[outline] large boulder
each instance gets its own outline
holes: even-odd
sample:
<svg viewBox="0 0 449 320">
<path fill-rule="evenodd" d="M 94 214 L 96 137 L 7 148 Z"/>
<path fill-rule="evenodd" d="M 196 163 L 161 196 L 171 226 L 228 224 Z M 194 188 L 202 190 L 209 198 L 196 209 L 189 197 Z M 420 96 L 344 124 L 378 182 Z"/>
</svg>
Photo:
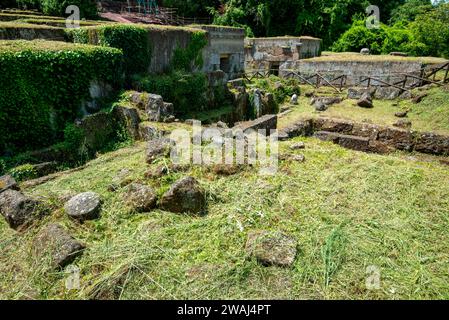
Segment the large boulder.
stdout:
<svg viewBox="0 0 449 320">
<path fill-rule="evenodd" d="M 159 157 L 164 157 L 169 155 L 171 142 L 169 138 L 158 138 L 160 139 L 155 139 L 148 142 L 148 144 L 146 154 L 146 162 L 149 164 L 153 163 L 153 161 Z"/>
<path fill-rule="evenodd" d="M 399 97 L 402 92 L 403 91 L 399 89 L 394 87 L 378 87 L 375 92 L 374 96 L 376 99 L 385 100 L 393 100 Z"/>
<path fill-rule="evenodd" d="M 115 106 L 113 112 L 115 117 L 118 122 L 123 125 L 127 133 L 136 140 L 140 138 L 139 131 L 139 125 L 141 121 L 139 114 L 137 109 L 123 106 Z"/>
<path fill-rule="evenodd" d="M 83 244 L 72 237 L 63 227 L 58 224 L 49 224 L 40 231 L 33 241 L 33 256 L 39 260 L 45 260 L 49 261 L 51 266 L 55 268 L 62 268 L 71 263 L 77 257 L 82 254 L 82 251 L 86 248 Z"/>
<path fill-rule="evenodd" d="M 313 97 L 311 100 L 311 105 L 316 105 L 317 103 L 321 103 L 325 105 L 325 106 L 329 106 L 335 104 L 341 103 L 343 100 L 343 98 L 339 96 L 330 96 L 328 97 L 324 96 L 322 97 Z"/>
<path fill-rule="evenodd" d="M 297 252 L 297 243 L 295 239 L 280 232 L 258 231 L 253 231 L 248 234 L 248 238 L 246 244 L 246 251 L 248 255 L 255 258 L 264 265 L 274 265 L 288 267 L 293 265 Z"/>
<path fill-rule="evenodd" d="M 294 105 L 298 105 L 298 96 L 297 94 L 293 94 L 293 95 L 290 100 L 290 103 Z"/>
<path fill-rule="evenodd" d="M 438 155 L 444 155 L 449 156 L 449 136 L 445 136 L 427 132 L 428 133 L 423 133 L 417 134 L 416 141 L 415 150 L 419 152 Z"/>
<path fill-rule="evenodd" d="M 128 185 L 132 182 L 131 174 L 131 170 L 127 169 L 128 168 L 123 168 L 113 177 L 112 182 L 108 187 L 108 191 L 112 191 L 111 192 L 119 190 L 119 189 Z"/>
<path fill-rule="evenodd" d="M 155 191 L 151 187 L 137 183 L 133 183 L 128 186 L 128 190 L 125 195 L 126 203 L 131 206 L 136 212 L 148 212 L 155 208 L 157 203 L 157 195 Z"/>
<path fill-rule="evenodd" d="M 367 92 L 365 92 L 357 102 L 357 104 L 359 107 L 366 108 L 373 108 L 373 103 L 371 95 Z"/>
<path fill-rule="evenodd" d="M 173 104 L 164 102 L 162 96 L 154 94 L 150 94 L 145 92 L 141 93 L 137 92 L 133 92 L 131 95 L 131 101 L 146 112 L 150 121 L 162 122 L 172 117 L 174 112 Z"/>
<path fill-rule="evenodd" d="M 182 213 L 201 214 L 205 210 L 206 204 L 205 191 L 193 177 L 186 177 L 175 182 L 171 187 L 162 197 L 160 203 L 162 209 L 168 211 L 178 213 Z"/>
<path fill-rule="evenodd" d="M 3 216 L 11 228 L 18 230 L 20 228 L 25 227 L 35 220 L 41 217 L 45 212 L 45 208 L 40 202 L 25 195 L 19 191 L 11 189 L 9 189 L 0 193 L 0 211 Z"/>
<path fill-rule="evenodd" d="M 14 178 L 10 175 L 5 175 L 0 177 L 0 193 L 1 193 L 9 189 L 19 190 L 18 184 L 17 183 Z"/>
<path fill-rule="evenodd" d="M 81 221 L 90 220 L 98 218 L 101 208 L 101 199 L 99 195 L 93 192 L 84 192 L 73 197 L 65 204 L 64 208 L 67 214 L 72 218 Z"/>
<path fill-rule="evenodd" d="M 350 99 L 359 99 L 361 98 L 363 94 L 368 92 L 371 96 L 375 95 L 375 93 L 377 90 L 377 88 L 375 87 L 366 88 L 358 87 L 352 87 L 348 89 L 348 93 L 347 97 Z"/>
<path fill-rule="evenodd" d="M 254 131 L 258 132 L 260 130 L 264 130 L 267 137 L 270 135 L 272 130 L 276 130 L 277 126 L 277 122 L 278 118 L 277 115 L 268 114 L 261 117 L 251 121 L 241 122 L 236 124 L 232 129 L 233 133 L 241 130 L 245 133 L 250 133 Z"/>
</svg>

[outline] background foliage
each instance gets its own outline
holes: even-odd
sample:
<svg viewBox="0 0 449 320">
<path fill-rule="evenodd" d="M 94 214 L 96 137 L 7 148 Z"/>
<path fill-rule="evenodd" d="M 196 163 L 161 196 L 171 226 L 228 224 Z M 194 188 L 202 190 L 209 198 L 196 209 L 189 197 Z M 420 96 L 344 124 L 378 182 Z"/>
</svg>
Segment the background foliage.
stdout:
<svg viewBox="0 0 449 320">
<path fill-rule="evenodd" d="M 89 96 L 90 80 L 101 80 L 116 86 L 120 85 L 122 65 L 122 53 L 117 49 L 92 46 L 86 46 L 44 41 L 12 41 L 0 41 L 0 69 L 2 73 L 0 80 L 0 133 L 0 153 L 19 151 L 47 146 L 61 139 L 63 131 L 67 122 L 73 122 L 78 115 L 81 105 Z"/>
</svg>

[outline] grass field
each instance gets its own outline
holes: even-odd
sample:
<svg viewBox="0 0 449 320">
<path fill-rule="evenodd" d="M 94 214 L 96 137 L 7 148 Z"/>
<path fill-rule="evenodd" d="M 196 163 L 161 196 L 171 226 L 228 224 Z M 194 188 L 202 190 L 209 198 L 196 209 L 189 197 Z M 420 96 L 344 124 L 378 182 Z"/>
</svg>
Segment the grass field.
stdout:
<svg viewBox="0 0 449 320">
<path fill-rule="evenodd" d="M 433 88 L 427 92 L 428 96 L 423 99 L 421 103 L 415 104 L 410 100 L 374 100 L 374 108 L 370 109 L 359 108 L 356 104 L 356 100 L 348 99 L 339 104 L 333 105 L 327 110 L 323 112 L 317 112 L 310 104 L 310 98 L 307 98 L 302 95 L 297 106 L 291 106 L 292 112 L 280 118 L 279 123 L 281 129 L 297 119 L 304 118 L 324 116 L 357 121 L 358 122 L 364 121 L 384 125 L 392 125 L 399 120 L 395 115 L 396 112 L 410 110 L 407 119 L 411 121 L 413 130 L 422 131 L 431 131 L 443 134 L 449 134 L 449 88 L 442 89 L 438 88 Z M 328 88 L 322 88 L 317 91 L 316 96 L 336 95 Z M 302 92 L 314 90 L 310 87 L 304 86 Z M 346 97 L 346 91 L 341 96 Z M 320 90 L 323 90 L 323 94 L 319 94 Z M 419 94 L 424 92 L 415 91 Z"/>
<path fill-rule="evenodd" d="M 435 64 L 444 63 L 449 61 L 443 58 L 431 57 L 406 57 L 386 55 L 363 55 L 359 53 L 353 52 L 343 52 L 339 53 L 335 52 L 328 52 L 324 51 L 320 57 L 316 57 L 305 60 L 308 61 L 364 61 L 419 61 L 426 64 Z"/>
<path fill-rule="evenodd" d="M 306 162 L 281 161 L 276 176 L 260 176 L 255 168 L 247 168 L 234 176 L 218 176 L 203 167 L 195 167 L 184 173 L 171 173 L 159 180 L 145 180 L 144 143 L 103 155 L 89 163 L 85 169 L 68 174 L 26 191 L 61 207 L 58 197 L 68 192 L 97 191 L 104 201 L 101 219 L 80 225 L 72 221 L 59 209 L 25 233 L 17 234 L 0 218 L 0 298 L 89 299 L 98 291 L 104 297 L 123 299 L 253 299 L 267 298 L 302 299 L 390 299 L 449 298 L 449 233 L 449 167 L 439 163 L 437 158 L 398 153 L 387 156 L 361 153 L 343 149 L 338 146 L 310 138 L 299 138 L 280 144 L 281 153 L 295 153 L 287 147 L 296 141 L 304 141 Z M 124 190 L 113 193 L 106 190 L 112 179 L 123 168 L 131 169 L 133 178 L 154 186 L 160 195 L 174 181 L 187 174 L 197 177 L 208 193 L 208 214 L 202 217 L 191 217 L 157 210 L 142 214 L 134 214 L 124 203 Z M 67 227 L 73 235 L 87 244 L 87 250 L 75 263 L 81 270 L 81 289 L 68 292 L 65 288 L 66 273 L 46 270 L 44 265 L 35 265 L 29 254 L 33 237 L 42 225 L 55 220 Z M 279 230 L 291 235 L 298 240 L 298 254 L 292 268 L 264 267 L 246 256 L 244 249 L 247 233 L 255 229 Z M 381 290 L 367 290 L 365 285 L 367 266 L 376 266 L 381 274 Z M 169 160 L 161 160 L 152 167 Z"/>
</svg>

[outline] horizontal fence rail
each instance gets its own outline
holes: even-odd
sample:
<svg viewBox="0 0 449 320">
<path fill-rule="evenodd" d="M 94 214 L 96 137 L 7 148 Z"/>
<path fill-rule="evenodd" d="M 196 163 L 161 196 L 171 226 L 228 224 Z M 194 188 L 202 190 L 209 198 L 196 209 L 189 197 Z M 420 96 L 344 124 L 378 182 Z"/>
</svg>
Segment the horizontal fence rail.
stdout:
<svg viewBox="0 0 449 320">
<path fill-rule="evenodd" d="M 340 94 L 345 87 L 354 86 L 366 86 L 367 88 L 372 86 L 391 87 L 400 90 L 409 92 L 413 89 L 419 87 L 429 84 L 433 84 L 441 86 L 449 82 L 449 62 L 441 64 L 423 67 L 420 72 L 420 76 L 410 73 L 405 73 L 385 74 L 381 76 L 363 75 L 358 76 L 358 81 L 354 84 L 348 86 L 348 81 L 349 75 L 343 74 L 335 76 L 335 72 L 304 74 L 297 70 L 287 69 L 267 69 L 247 70 L 241 76 L 248 81 L 255 79 L 267 78 L 273 75 L 281 73 L 284 78 L 293 78 L 299 80 L 300 84 L 305 84 L 313 86 L 317 88 L 324 86 L 330 87 Z M 392 77 L 401 79 L 393 82 L 387 80 Z M 437 80 L 437 76 L 440 71 L 442 76 Z"/>
</svg>

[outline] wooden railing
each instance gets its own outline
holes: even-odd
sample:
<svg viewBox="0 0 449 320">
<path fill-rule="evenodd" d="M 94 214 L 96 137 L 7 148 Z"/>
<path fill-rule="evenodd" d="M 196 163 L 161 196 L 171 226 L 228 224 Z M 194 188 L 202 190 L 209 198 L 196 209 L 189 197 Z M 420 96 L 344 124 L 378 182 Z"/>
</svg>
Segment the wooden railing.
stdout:
<svg viewBox="0 0 449 320">
<path fill-rule="evenodd" d="M 367 87 L 375 86 L 390 87 L 409 92 L 412 88 L 420 87 L 427 84 L 433 84 L 441 86 L 449 82 L 449 62 L 433 66 L 428 66 L 422 69 L 420 76 L 410 73 L 400 73 L 389 75 L 383 75 L 387 77 L 393 76 L 401 79 L 395 82 L 389 82 L 379 77 L 369 76 L 363 76 L 355 83 L 350 86 L 358 86 L 363 85 Z M 318 88 L 322 86 L 327 86 L 332 88 L 339 93 L 347 86 L 348 75 L 343 74 L 332 78 L 321 73 L 303 74 L 296 70 L 262 69 L 256 70 L 247 70 L 241 77 L 251 82 L 254 79 L 266 78 L 274 74 L 282 72 L 284 78 L 293 78 L 298 79 L 301 84 L 307 84 Z M 436 79 L 439 72 L 445 73 L 440 79 Z"/>
</svg>

